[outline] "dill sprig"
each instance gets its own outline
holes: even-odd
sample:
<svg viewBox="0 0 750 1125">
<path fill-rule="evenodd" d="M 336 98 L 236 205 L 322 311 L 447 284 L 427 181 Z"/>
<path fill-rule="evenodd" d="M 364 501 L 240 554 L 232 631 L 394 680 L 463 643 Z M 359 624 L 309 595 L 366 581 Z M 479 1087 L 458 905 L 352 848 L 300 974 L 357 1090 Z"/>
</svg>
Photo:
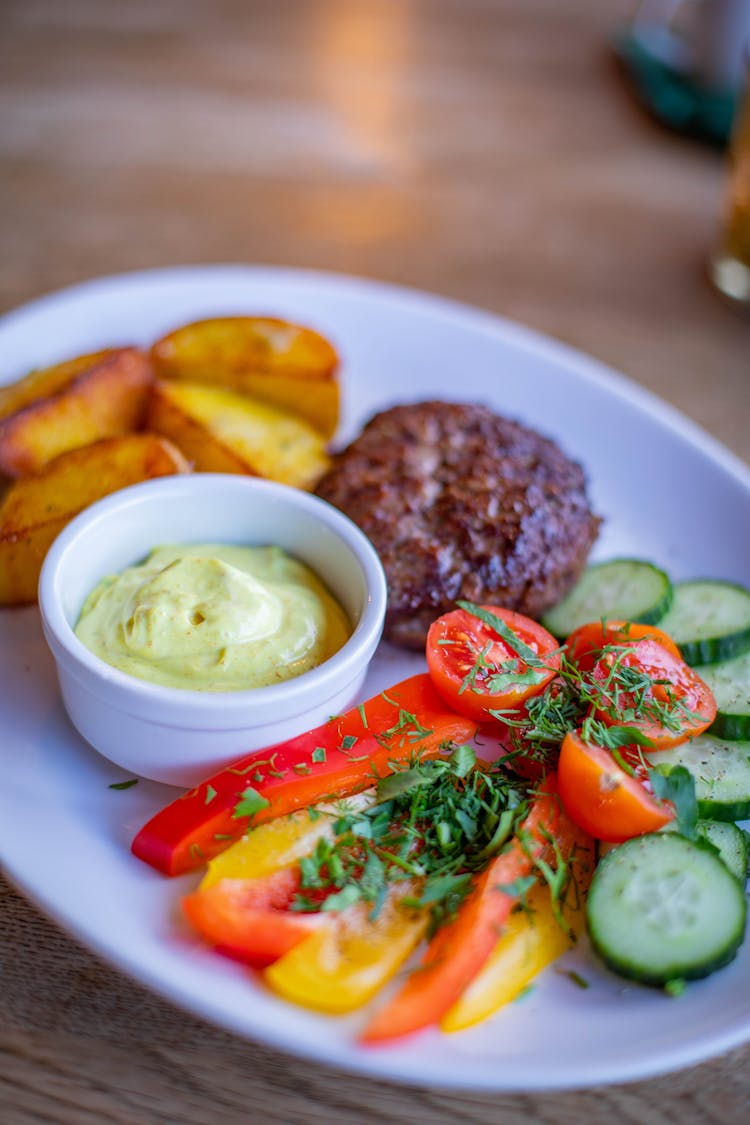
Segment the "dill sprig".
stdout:
<svg viewBox="0 0 750 1125">
<path fill-rule="evenodd" d="M 634 652 L 633 644 L 605 644 L 594 656 L 600 671 L 582 670 L 563 651 L 557 677 L 538 694 L 527 700 L 524 711 L 510 710 L 490 710 L 491 714 L 507 726 L 512 745 L 516 753 L 552 764 L 557 749 L 567 733 L 580 728 L 585 741 L 594 743 L 616 754 L 623 746 L 650 748 L 653 744 L 643 729 L 653 723 L 671 731 L 681 731 L 687 722 L 699 720 L 700 716 L 688 707 L 668 680 L 628 663 Z"/>
<path fill-rule="evenodd" d="M 471 656 L 473 661 L 466 672 L 459 690 L 459 695 L 468 690 L 479 690 L 488 694 L 498 694 L 512 690 L 516 686 L 533 686 L 543 683 L 550 676 L 549 653 L 541 655 L 520 639 L 499 616 L 484 608 L 468 601 L 458 600 L 457 605 L 466 612 L 490 627 L 497 635 L 502 644 L 489 640 L 480 648 L 467 636 L 461 639 L 462 646 Z"/>
</svg>

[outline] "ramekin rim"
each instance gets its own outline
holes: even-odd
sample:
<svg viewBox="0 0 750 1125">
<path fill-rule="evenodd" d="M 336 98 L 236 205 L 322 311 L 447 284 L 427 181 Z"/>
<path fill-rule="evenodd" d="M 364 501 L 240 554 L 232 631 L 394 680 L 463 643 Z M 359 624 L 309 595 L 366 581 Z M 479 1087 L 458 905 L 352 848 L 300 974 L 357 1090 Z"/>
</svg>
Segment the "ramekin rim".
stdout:
<svg viewBox="0 0 750 1125">
<path fill-rule="evenodd" d="M 382 633 L 387 597 L 386 579 L 380 559 L 368 537 L 350 518 L 318 496 L 274 481 L 236 474 L 198 473 L 167 476 L 131 485 L 95 502 L 71 520 L 51 545 L 43 564 L 39 582 L 39 609 L 45 633 L 55 658 L 82 671 L 90 687 L 95 683 L 114 695 L 147 704 L 176 707 L 200 715 L 216 709 L 218 702 L 224 711 L 259 711 L 266 705 L 292 703 L 309 695 L 318 701 L 330 683 L 332 694 L 344 669 L 370 659 Z M 321 664 L 292 679 L 264 687 L 216 692 L 158 685 L 116 669 L 91 652 L 76 635 L 60 601 L 60 569 L 80 538 L 130 505 L 157 504 L 172 492 L 182 493 L 195 488 L 206 491 L 216 487 L 231 492 L 259 491 L 274 493 L 297 509 L 315 509 L 325 525 L 349 547 L 360 569 L 367 593 L 359 620 L 342 648 Z"/>
</svg>

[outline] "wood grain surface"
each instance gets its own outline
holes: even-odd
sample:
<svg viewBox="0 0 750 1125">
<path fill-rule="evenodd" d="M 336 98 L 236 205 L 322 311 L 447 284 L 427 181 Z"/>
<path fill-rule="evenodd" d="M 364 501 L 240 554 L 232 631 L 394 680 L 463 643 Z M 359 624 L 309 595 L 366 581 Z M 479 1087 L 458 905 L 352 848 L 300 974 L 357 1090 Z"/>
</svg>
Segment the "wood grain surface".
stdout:
<svg viewBox="0 0 750 1125">
<path fill-rule="evenodd" d="M 614 62 L 610 44 L 632 12 L 625 0 L 275 0 L 4 0 L 0 7 L 0 311 L 81 279 L 147 267 L 232 261 L 310 267 L 361 275 L 432 290 L 500 313 L 590 352 L 676 405 L 749 461 L 750 322 L 719 301 L 705 280 L 705 263 L 715 239 L 725 178 L 724 154 L 661 129 L 642 112 Z M 187 1016 L 110 969 L 47 921 L 0 877 L 0 1121 L 3 1125 L 269 1122 L 562 1123 L 627 1122 L 692 1125 L 750 1121 L 750 1047 L 655 1081 L 560 1094 L 474 1096 L 360 1080 L 244 1042 Z"/>
</svg>

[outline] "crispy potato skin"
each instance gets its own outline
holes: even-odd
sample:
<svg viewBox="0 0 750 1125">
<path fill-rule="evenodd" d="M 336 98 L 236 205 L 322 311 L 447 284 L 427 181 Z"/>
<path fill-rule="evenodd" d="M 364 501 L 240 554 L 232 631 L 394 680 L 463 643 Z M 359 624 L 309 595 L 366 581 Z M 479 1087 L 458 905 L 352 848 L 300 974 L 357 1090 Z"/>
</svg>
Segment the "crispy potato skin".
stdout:
<svg viewBox="0 0 750 1125">
<path fill-rule="evenodd" d="M 13 383 L 0 387 L 0 419 L 4 419 L 40 399 L 46 398 L 59 392 L 81 374 L 97 366 L 111 354 L 112 349 L 107 349 L 94 353 L 88 353 L 46 368 L 32 370 L 29 374 Z"/>
<path fill-rule="evenodd" d="M 331 343 L 315 331 L 278 318 L 257 316 L 239 316 L 207 319 L 181 327 L 161 339 L 151 349 L 151 359 L 157 376 L 162 379 L 197 382 L 239 391 L 306 419 L 329 440 L 337 428 L 340 406 L 339 385 L 337 379 L 338 355 Z"/>
<path fill-rule="evenodd" d="M 108 438 L 62 454 L 50 462 L 39 473 L 12 482 L 0 503 L 0 605 L 7 606 L 27 604 L 35 601 L 40 570 L 48 549 L 54 539 L 71 519 L 90 504 L 110 493 L 146 479 L 190 471 L 190 464 L 181 451 L 161 436 L 145 432 Z"/>
<path fill-rule="evenodd" d="M 150 477 L 196 470 L 260 476 L 310 490 L 331 465 L 326 445 L 339 424 L 338 354 L 328 340 L 314 331 L 275 317 L 231 316 L 199 321 L 176 329 L 146 351 L 130 346 L 89 353 L 31 373 L 11 385 L 0 387 L 0 607 L 35 602 L 39 573 L 49 546 L 64 526 L 84 508 L 107 494 Z"/>
<path fill-rule="evenodd" d="M 156 381 L 151 395 L 146 422 L 148 428 L 169 438 L 193 461 L 196 470 L 240 473 L 264 477 L 303 489 L 312 489 L 330 464 L 323 436 L 304 420 L 235 392 L 198 383 Z"/>
<path fill-rule="evenodd" d="M 153 378 L 153 371 L 148 356 L 138 348 L 117 348 L 81 357 L 31 374 L 0 392 L 0 472 L 14 478 L 38 472 L 49 462 L 62 453 L 108 437 L 124 434 L 139 428 L 142 423 Z"/>
</svg>

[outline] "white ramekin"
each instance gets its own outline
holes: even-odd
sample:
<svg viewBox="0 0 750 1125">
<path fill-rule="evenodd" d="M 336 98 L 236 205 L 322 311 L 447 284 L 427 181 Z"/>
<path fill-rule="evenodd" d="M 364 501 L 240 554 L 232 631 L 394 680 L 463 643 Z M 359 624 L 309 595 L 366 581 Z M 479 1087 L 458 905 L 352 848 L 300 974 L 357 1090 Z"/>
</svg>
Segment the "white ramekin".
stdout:
<svg viewBox="0 0 750 1125">
<path fill-rule="evenodd" d="M 381 635 L 386 605 L 386 585 L 382 566 L 369 540 L 350 520 L 327 503 L 306 492 L 257 478 L 219 474 L 195 474 L 161 478 L 126 488 L 92 505 L 65 527 L 48 552 L 40 577 L 39 602 L 45 637 L 55 659 L 63 702 L 71 721 L 83 737 L 102 754 L 133 774 L 174 785 L 191 786 L 241 755 L 283 741 L 316 726 L 345 709 L 356 699 Z M 341 650 L 318 667 L 284 683 L 248 691 L 210 692 L 161 687 L 128 675 L 99 660 L 73 633 L 84 599 L 105 575 L 116 573 L 138 561 L 159 544 L 204 542 L 279 546 L 310 566 L 338 599 L 354 624 L 353 634 Z"/>
</svg>

